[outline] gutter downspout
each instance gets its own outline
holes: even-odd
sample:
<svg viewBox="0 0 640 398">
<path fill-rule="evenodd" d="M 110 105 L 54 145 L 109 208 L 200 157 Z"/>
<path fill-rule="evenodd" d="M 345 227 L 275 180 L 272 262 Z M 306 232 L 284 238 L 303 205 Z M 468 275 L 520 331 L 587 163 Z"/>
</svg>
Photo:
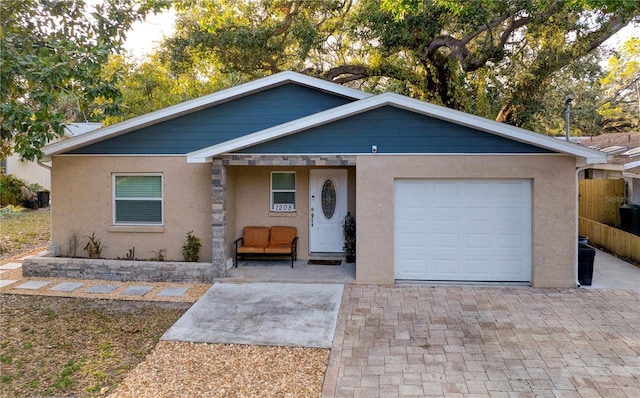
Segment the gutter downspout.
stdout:
<svg viewBox="0 0 640 398">
<path fill-rule="evenodd" d="M 52 169 L 52 167 L 44 164 L 39 160 L 37 161 L 37 165 L 47 169 L 50 170 Z"/>
</svg>

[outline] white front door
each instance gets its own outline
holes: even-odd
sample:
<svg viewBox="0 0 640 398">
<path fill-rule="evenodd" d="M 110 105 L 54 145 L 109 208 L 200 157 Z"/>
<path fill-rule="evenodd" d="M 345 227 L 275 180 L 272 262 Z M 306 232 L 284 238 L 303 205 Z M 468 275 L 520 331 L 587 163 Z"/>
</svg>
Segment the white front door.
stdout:
<svg viewBox="0 0 640 398">
<path fill-rule="evenodd" d="M 347 169 L 310 169 L 309 204 L 310 253 L 343 253 L 343 246 L 342 224 L 347 211 Z"/>
</svg>

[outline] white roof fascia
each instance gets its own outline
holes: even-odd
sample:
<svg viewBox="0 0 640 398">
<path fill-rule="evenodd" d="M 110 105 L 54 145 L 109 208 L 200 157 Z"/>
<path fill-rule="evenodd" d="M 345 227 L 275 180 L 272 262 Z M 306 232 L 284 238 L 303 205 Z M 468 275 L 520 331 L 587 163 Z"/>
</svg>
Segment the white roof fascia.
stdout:
<svg viewBox="0 0 640 398">
<path fill-rule="evenodd" d="M 193 152 L 187 154 L 187 162 L 192 163 L 200 163 L 209 162 L 213 156 L 242 149 L 334 121 L 383 106 L 390 105 L 453 123 L 554 151 L 568 154 L 585 159 L 587 163 L 607 163 L 607 155 L 595 150 L 549 137 L 523 129 L 470 114 L 392 93 L 384 93 L 299 119 Z"/>
<path fill-rule="evenodd" d="M 132 131 L 168 120 L 206 108 L 214 105 L 269 88 L 292 82 L 338 95 L 358 100 L 372 96 L 372 94 L 347 87 L 325 80 L 290 71 L 286 71 L 216 92 L 208 95 L 184 102 L 143 115 L 72 138 L 45 146 L 43 152 L 46 158 L 59 153 L 69 151 Z"/>
</svg>

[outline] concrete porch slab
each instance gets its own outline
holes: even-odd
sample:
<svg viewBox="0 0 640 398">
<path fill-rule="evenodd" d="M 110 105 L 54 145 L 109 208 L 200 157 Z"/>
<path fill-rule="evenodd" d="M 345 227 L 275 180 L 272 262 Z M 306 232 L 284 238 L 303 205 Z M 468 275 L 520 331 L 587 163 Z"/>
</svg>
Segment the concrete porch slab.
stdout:
<svg viewBox="0 0 640 398">
<path fill-rule="evenodd" d="M 258 283 L 245 284 L 217 283 L 196 303 L 162 336 L 161 340 L 190 342 L 308 347 L 317 348 L 331 348 L 344 286 L 340 284 Z"/>
</svg>

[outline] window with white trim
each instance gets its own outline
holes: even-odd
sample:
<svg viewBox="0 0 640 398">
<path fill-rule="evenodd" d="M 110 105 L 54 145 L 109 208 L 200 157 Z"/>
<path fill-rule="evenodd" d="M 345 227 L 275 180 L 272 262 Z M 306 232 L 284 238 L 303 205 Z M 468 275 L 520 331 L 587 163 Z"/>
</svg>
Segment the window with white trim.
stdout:
<svg viewBox="0 0 640 398">
<path fill-rule="evenodd" d="M 113 174 L 113 201 L 114 205 L 113 210 L 113 216 L 114 224 L 121 225 L 163 225 L 163 178 L 161 174 Z"/>
<path fill-rule="evenodd" d="M 296 212 L 296 176 L 295 172 L 277 172 L 271 172 L 270 210 L 273 212 Z"/>
</svg>

